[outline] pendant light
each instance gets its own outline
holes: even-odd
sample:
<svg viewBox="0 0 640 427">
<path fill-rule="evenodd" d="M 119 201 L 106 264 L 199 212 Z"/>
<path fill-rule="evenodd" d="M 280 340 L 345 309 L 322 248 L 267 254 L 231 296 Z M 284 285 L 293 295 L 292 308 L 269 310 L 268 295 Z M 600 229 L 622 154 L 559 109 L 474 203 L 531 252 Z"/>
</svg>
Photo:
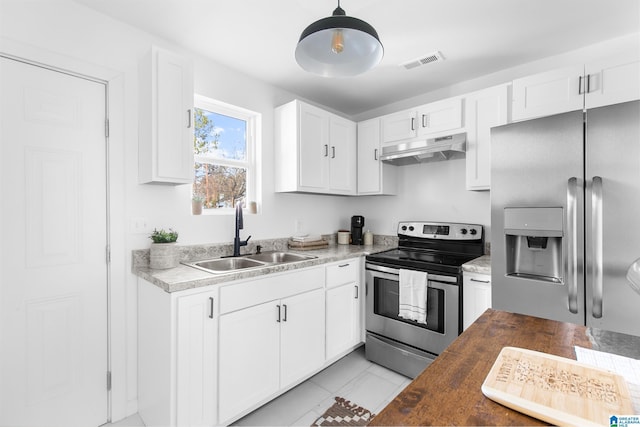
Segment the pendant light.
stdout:
<svg viewBox="0 0 640 427">
<path fill-rule="evenodd" d="M 347 16 L 344 10 L 340 6 L 340 1 L 338 0 L 338 6 L 334 11 L 332 16 L 321 19 L 308 26 L 302 33 L 296 48 L 295 57 L 299 65 L 306 71 L 326 77 L 345 77 L 354 76 L 365 72 L 379 64 L 383 56 L 383 47 L 374 28 L 366 22 L 356 18 Z"/>
</svg>

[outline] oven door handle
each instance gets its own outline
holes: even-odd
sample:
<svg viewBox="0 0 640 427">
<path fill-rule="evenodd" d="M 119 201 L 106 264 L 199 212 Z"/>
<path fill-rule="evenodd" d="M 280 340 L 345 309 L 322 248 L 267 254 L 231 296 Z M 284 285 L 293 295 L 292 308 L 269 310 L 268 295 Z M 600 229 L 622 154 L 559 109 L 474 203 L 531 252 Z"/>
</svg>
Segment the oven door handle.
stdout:
<svg viewBox="0 0 640 427">
<path fill-rule="evenodd" d="M 366 264 L 366 270 L 370 271 L 377 276 L 380 276 L 379 272 L 388 275 L 393 275 L 396 280 L 399 275 L 400 269 L 371 264 Z M 457 284 L 458 280 L 456 276 L 448 276 L 437 274 L 433 274 L 429 273 L 428 278 L 429 282 L 434 281 L 453 284 Z"/>
</svg>

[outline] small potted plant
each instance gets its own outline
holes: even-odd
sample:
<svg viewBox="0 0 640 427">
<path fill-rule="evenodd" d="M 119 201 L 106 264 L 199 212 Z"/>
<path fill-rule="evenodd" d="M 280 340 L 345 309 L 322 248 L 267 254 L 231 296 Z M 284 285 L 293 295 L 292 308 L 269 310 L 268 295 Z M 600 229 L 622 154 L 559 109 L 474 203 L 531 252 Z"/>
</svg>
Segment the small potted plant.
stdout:
<svg viewBox="0 0 640 427">
<path fill-rule="evenodd" d="M 194 193 L 192 197 L 192 214 L 195 215 L 201 215 L 202 213 L 204 198 L 201 194 L 195 193 Z"/>
<path fill-rule="evenodd" d="M 161 229 L 155 229 L 149 237 L 152 241 L 150 249 L 150 267 L 156 269 L 166 269 L 175 267 L 179 264 L 178 250 L 177 252 L 176 242 L 179 234 L 170 227 L 168 231 Z"/>
</svg>

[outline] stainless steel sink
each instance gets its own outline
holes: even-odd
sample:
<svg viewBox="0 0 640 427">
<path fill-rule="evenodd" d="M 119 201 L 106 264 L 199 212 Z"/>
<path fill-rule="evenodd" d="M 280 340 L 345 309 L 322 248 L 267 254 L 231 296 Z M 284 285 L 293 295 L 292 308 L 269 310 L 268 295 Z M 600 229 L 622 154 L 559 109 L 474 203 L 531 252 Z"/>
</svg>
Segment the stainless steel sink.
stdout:
<svg viewBox="0 0 640 427">
<path fill-rule="evenodd" d="M 184 262 L 184 264 L 207 271 L 218 273 L 227 272 L 244 269 L 258 267 L 266 265 L 265 263 L 258 260 L 249 259 L 244 257 L 230 257 L 228 258 L 220 258 L 189 263 Z"/>
<path fill-rule="evenodd" d="M 261 261 L 274 264 L 295 262 L 300 261 L 312 259 L 317 258 L 313 256 L 302 255 L 288 252 L 266 252 L 261 254 L 246 255 L 244 258 Z"/>
<path fill-rule="evenodd" d="M 219 258 L 193 262 L 183 262 L 183 264 L 189 266 L 213 273 L 226 273 L 244 269 L 262 267 L 272 265 L 302 261 L 317 258 L 314 256 L 309 256 L 286 252 L 264 252 L 264 253 L 235 257 Z"/>
</svg>

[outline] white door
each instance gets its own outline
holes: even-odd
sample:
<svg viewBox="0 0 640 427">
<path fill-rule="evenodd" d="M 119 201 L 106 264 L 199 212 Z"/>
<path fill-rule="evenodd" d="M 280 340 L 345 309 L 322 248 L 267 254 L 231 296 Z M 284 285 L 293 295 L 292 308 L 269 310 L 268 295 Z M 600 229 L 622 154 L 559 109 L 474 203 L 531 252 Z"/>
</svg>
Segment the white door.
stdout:
<svg viewBox="0 0 640 427">
<path fill-rule="evenodd" d="M 106 248 L 107 242 L 105 140 L 105 85 L 0 57 L 1 169 L 0 223 L 2 228 L 2 250 L 0 258 L 0 425 L 59 426 L 96 426 L 107 422 L 107 279 Z"/>
</svg>

